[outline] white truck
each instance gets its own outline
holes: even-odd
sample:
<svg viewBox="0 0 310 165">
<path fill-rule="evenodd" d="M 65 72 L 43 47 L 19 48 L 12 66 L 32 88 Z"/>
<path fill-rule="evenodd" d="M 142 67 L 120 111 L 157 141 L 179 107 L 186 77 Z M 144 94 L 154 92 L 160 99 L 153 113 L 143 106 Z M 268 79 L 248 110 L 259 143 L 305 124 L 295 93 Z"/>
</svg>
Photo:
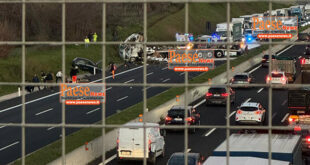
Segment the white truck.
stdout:
<svg viewBox="0 0 310 165">
<path fill-rule="evenodd" d="M 143 54 L 143 43 L 142 45 L 143 39 L 143 35 L 137 33 L 133 33 L 127 38 L 126 39 L 123 44 L 120 44 L 119 49 L 119 53 L 120 57 L 126 61 L 130 61 L 131 62 L 135 61 L 142 60 Z M 150 47 L 146 47 L 147 51 L 147 55 L 151 55 L 156 51 Z"/>
<path fill-rule="evenodd" d="M 145 157 L 150 162 L 155 165 L 157 156 L 164 156 L 165 150 L 165 143 L 164 138 L 161 134 L 159 124 L 155 123 L 145 123 L 145 130 L 143 127 L 143 123 L 129 123 L 124 125 L 124 127 L 119 129 L 118 133 L 117 144 L 117 157 L 118 161 L 129 160 L 143 160 L 145 155 Z M 145 139 L 143 138 L 145 134 Z"/>
<path fill-rule="evenodd" d="M 253 134 L 234 134 L 230 135 L 229 140 L 229 145 L 230 157 L 253 157 L 267 159 L 269 154 L 268 149 L 268 143 L 269 137 L 268 133 L 266 134 L 255 133 Z M 288 162 L 292 165 L 303 165 L 302 154 L 301 135 L 285 134 L 272 134 L 271 137 L 272 159 L 280 161 Z M 226 158 L 227 150 L 227 142 L 226 140 L 220 144 L 213 152 L 213 156 L 222 157 Z M 251 163 L 248 164 L 252 165 Z"/>
<path fill-rule="evenodd" d="M 269 165 L 268 159 L 252 157 L 230 157 L 229 160 L 229 165 Z M 216 156 L 211 156 L 202 164 L 205 165 L 227 165 L 226 159 L 227 159 L 226 157 Z M 290 165 L 290 162 L 287 161 L 271 160 L 271 164 L 274 165 Z"/>
</svg>

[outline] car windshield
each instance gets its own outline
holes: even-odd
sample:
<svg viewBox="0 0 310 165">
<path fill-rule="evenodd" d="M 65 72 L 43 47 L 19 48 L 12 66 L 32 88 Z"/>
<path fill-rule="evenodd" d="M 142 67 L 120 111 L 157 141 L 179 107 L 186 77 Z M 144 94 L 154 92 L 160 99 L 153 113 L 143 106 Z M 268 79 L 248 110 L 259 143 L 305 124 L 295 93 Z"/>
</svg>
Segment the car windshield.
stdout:
<svg viewBox="0 0 310 165">
<path fill-rule="evenodd" d="M 185 113 L 184 109 L 172 109 L 168 111 L 168 116 L 171 117 L 177 117 L 184 118 L 185 114 Z M 188 111 L 188 117 L 190 115 L 190 111 Z"/>
<path fill-rule="evenodd" d="M 248 78 L 248 76 L 246 75 L 235 75 L 234 78 L 236 80 L 247 80 Z"/>
<path fill-rule="evenodd" d="M 169 160 L 168 165 L 184 165 L 184 156 L 174 156 Z M 191 157 L 188 157 L 188 165 L 195 165 L 195 159 Z"/>
<path fill-rule="evenodd" d="M 259 108 L 255 107 L 241 107 L 240 109 L 243 111 L 255 111 Z"/>
<path fill-rule="evenodd" d="M 224 88 L 210 88 L 209 91 L 211 93 L 225 93 L 226 91 L 226 89 Z"/>
<path fill-rule="evenodd" d="M 283 75 L 284 74 L 278 73 L 272 73 L 272 77 L 282 77 Z"/>
</svg>

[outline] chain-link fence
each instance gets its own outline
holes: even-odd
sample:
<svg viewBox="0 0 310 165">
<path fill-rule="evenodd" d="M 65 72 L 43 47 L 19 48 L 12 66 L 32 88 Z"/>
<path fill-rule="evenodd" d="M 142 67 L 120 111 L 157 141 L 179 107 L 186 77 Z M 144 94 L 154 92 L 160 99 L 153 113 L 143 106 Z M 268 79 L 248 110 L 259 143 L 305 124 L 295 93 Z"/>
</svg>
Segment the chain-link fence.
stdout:
<svg viewBox="0 0 310 165">
<path fill-rule="evenodd" d="M 231 16 L 231 3 L 256 2 L 258 0 L 172 0 L 168 1 L 148 0 L 57 0 L 0 0 L 0 4 L 7 3 L 16 3 L 22 5 L 21 41 L 0 41 L 0 45 L 8 45 L 21 46 L 22 59 L 21 68 L 22 77 L 21 82 L 0 82 L 0 85 L 4 85 L 21 86 L 23 91 L 22 100 L 22 104 L 21 123 L 0 123 L 0 126 L 10 126 L 22 128 L 21 139 L 21 161 L 23 165 L 26 164 L 26 148 L 25 131 L 27 127 L 56 127 L 61 128 L 61 138 L 62 164 L 66 164 L 66 128 L 102 128 L 102 136 L 104 141 L 107 128 L 120 128 L 124 125 L 114 125 L 106 124 L 106 104 L 102 103 L 102 124 L 70 124 L 66 123 L 66 108 L 64 103 L 62 103 L 61 124 L 33 123 L 26 123 L 26 104 L 25 87 L 30 85 L 35 86 L 60 86 L 56 83 L 31 83 L 26 81 L 26 47 L 36 45 L 52 45 L 61 46 L 62 60 L 62 73 L 66 73 L 66 46 L 76 44 L 84 45 L 84 42 L 80 42 L 66 41 L 66 5 L 73 3 L 94 3 L 102 5 L 102 27 L 101 36 L 102 40 L 95 43 L 90 43 L 90 45 L 102 45 L 102 70 L 106 70 L 106 49 L 107 45 L 118 45 L 124 43 L 115 41 L 106 41 L 106 35 L 107 19 L 106 6 L 110 3 L 143 3 L 143 28 L 144 40 L 138 44 L 143 44 L 144 48 L 143 59 L 143 83 L 106 83 L 106 72 L 102 71 L 102 83 L 91 83 L 90 86 L 102 86 L 104 83 L 106 86 L 139 87 L 143 87 L 143 114 L 148 113 L 147 94 L 146 88 L 151 87 L 184 87 L 185 93 L 184 106 L 189 104 L 187 97 L 191 87 L 212 86 L 212 84 L 204 83 L 199 83 L 195 84 L 189 82 L 189 73 L 185 71 L 184 78 L 185 82 L 181 84 L 175 83 L 147 83 L 147 45 L 182 45 L 187 43 L 181 42 L 148 42 L 148 28 L 147 30 L 148 17 L 147 7 L 148 3 L 157 3 L 161 2 L 178 3 L 185 3 L 184 10 L 185 10 L 184 21 L 184 33 L 189 33 L 189 5 L 192 3 L 210 3 L 211 5 L 215 3 L 226 3 L 226 15 L 227 27 L 230 28 Z M 271 141 L 272 129 L 283 129 L 281 130 L 292 129 L 285 126 L 272 126 L 273 104 L 278 104 L 272 101 L 273 92 L 273 88 L 309 87 L 309 84 L 294 84 L 276 85 L 268 83 L 266 84 L 260 84 L 256 83 L 248 85 L 232 85 L 229 82 L 233 74 L 230 56 L 230 48 L 227 46 L 226 67 L 226 83 L 216 85 L 226 87 L 228 94 L 231 87 L 259 87 L 268 89 L 268 108 L 267 106 L 268 124 L 265 126 L 237 126 L 231 125 L 230 115 L 231 111 L 230 97 L 227 97 L 226 112 L 226 125 L 196 125 L 190 126 L 184 121 L 184 125 L 172 126 L 160 126 L 161 129 L 184 129 L 184 151 L 187 151 L 189 147 L 189 132 L 190 128 L 207 129 L 217 128 L 226 130 L 227 154 L 227 164 L 229 164 L 229 138 L 231 134 L 231 130 L 248 129 L 268 129 L 269 141 L 268 139 L 269 163 L 271 165 L 272 154 Z M 61 4 L 61 10 L 62 16 L 61 25 L 61 41 L 26 41 L 26 12 L 28 3 L 36 3 Z M 268 54 L 273 54 L 271 48 L 275 45 L 307 45 L 307 42 L 297 42 L 288 40 L 280 41 L 273 41 L 269 38 L 269 42 L 257 42 L 261 45 L 269 45 Z M 290 0 L 262 0 L 258 2 L 264 2 L 269 4 L 269 13 L 273 8 L 273 3 L 283 3 L 294 4 L 297 2 Z M 228 41 L 224 43 L 227 45 L 240 44 L 240 42 L 229 42 L 231 37 L 230 29 L 227 33 Z M 102 147 L 103 152 L 102 157 L 103 163 L 106 159 L 106 152 L 104 144 Z M 144 146 L 148 143 L 146 140 L 146 129 L 144 129 Z M 185 156 L 185 165 L 188 162 L 187 157 L 188 152 L 184 152 Z M 270 65 L 268 75 L 271 76 L 272 68 Z M 143 164 L 147 164 L 147 158 L 144 156 Z M 204 42 L 192 42 L 195 44 L 201 44 Z M 65 74 L 63 74 L 62 80 L 66 80 Z M 189 114 L 185 110 L 185 119 Z M 272 61 L 272 56 L 269 56 L 269 61 Z M 143 128 L 148 128 L 145 124 Z M 145 155 L 147 151 L 144 150 Z"/>
</svg>

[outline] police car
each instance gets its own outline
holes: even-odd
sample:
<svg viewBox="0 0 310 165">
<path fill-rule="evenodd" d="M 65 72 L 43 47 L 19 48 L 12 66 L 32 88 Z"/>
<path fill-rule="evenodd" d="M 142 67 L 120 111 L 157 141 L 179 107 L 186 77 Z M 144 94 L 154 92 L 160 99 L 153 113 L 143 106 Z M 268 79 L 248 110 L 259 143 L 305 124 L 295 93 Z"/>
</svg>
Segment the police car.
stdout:
<svg viewBox="0 0 310 165">
<path fill-rule="evenodd" d="M 281 72 L 276 71 L 272 71 L 271 73 L 271 77 L 267 76 L 266 81 L 266 83 L 270 83 L 269 82 L 272 84 L 287 84 L 288 82 L 288 78 L 286 77 L 284 72 L 280 71 Z"/>
<path fill-rule="evenodd" d="M 236 124 L 263 124 L 266 120 L 266 111 L 260 103 L 252 102 L 246 102 L 242 104 L 241 105 L 236 112 L 235 119 Z"/>
</svg>

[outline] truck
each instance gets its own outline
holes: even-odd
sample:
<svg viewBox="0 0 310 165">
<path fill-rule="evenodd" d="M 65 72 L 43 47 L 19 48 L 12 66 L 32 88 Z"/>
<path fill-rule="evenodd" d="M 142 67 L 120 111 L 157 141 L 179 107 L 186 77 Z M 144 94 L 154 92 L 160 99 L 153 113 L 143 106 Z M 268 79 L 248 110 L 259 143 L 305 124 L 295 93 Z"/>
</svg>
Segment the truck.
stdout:
<svg viewBox="0 0 310 165">
<path fill-rule="evenodd" d="M 268 151 L 268 139 L 269 134 L 256 134 L 258 133 L 250 134 L 240 134 L 232 133 L 229 138 L 229 145 L 230 157 L 253 157 L 257 158 L 268 159 L 269 152 Z M 285 134 L 272 134 L 271 137 L 272 159 L 280 161 L 288 162 L 293 165 L 302 165 L 303 163 L 302 157 L 301 142 L 301 135 Z M 226 140 L 220 144 L 213 152 L 213 156 L 222 157 L 226 157 L 227 151 L 227 142 Z"/>
<path fill-rule="evenodd" d="M 295 79 L 296 71 L 296 62 L 295 58 L 289 57 L 283 57 L 277 56 L 274 61 L 273 59 L 271 62 L 272 64 L 272 70 L 275 71 L 281 71 L 285 72 L 285 75 L 288 81 L 288 83 L 293 83 Z"/>
<path fill-rule="evenodd" d="M 229 160 L 229 164 L 232 165 L 269 165 L 268 159 L 252 157 L 230 157 Z M 227 165 L 226 159 L 228 158 L 221 156 L 211 156 L 202 164 L 205 165 Z M 286 161 L 273 160 L 272 158 L 271 163 L 273 165 L 290 165 L 290 162 Z"/>
<path fill-rule="evenodd" d="M 291 10 L 290 14 L 291 12 L 291 16 L 296 16 L 298 18 L 298 22 L 301 22 L 302 20 L 302 11 L 299 6 L 293 6 L 290 8 Z"/>
<path fill-rule="evenodd" d="M 206 42 L 202 44 L 202 43 L 195 46 L 196 47 L 199 49 L 209 49 L 214 51 L 214 55 L 216 58 L 220 58 L 226 56 L 227 56 L 227 45 L 223 44 L 212 44 L 215 43 L 227 42 L 227 37 L 222 37 L 211 35 L 213 36 L 207 35 L 201 35 L 203 36 L 199 36 L 196 40 L 198 42 Z M 243 42 L 240 43 L 242 44 L 236 44 L 230 45 L 230 56 L 235 56 L 243 54 L 243 53 L 245 49 L 245 43 Z"/>
<path fill-rule="evenodd" d="M 305 12 L 304 10 L 305 17 L 305 21 L 309 21 L 310 19 L 310 4 L 306 4 L 305 7 Z"/>
<path fill-rule="evenodd" d="M 241 19 L 233 19 L 233 21 L 229 24 L 231 32 L 232 41 L 241 41 L 243 32 L 243 20 Z M 228 27 L 227 29 L 227 24 L 226 22 L 224 23 L 220 23 L 216 25 L 216 34 L 220 37 L 227 37 L 227 33 Z"/>
<path fill-rule="evenodd" d="M 310 125 L 310 88 L 306 87 L 300 87 L 298 88 L 290 88 L 288 91 L 288 99 L 287 105 L 288 103 L 289 116 L 287 119 L 288 126 L 289 125 L 301 128 L 301 127 Z M 294 83 L 297 84 L 309 84 L 310 82 L 310 60 L 308 59 L 300 59 L 300 64 L 301 64 L 300 68 L 300 72 L 296 79 Z M 305 130 L 300 129 L 300 131 L 302 135 L 302 151 L 307 154 L 309 154 L 310 152 L 310 133 L 309 129 L 303 129 Z"/>
</svg>

